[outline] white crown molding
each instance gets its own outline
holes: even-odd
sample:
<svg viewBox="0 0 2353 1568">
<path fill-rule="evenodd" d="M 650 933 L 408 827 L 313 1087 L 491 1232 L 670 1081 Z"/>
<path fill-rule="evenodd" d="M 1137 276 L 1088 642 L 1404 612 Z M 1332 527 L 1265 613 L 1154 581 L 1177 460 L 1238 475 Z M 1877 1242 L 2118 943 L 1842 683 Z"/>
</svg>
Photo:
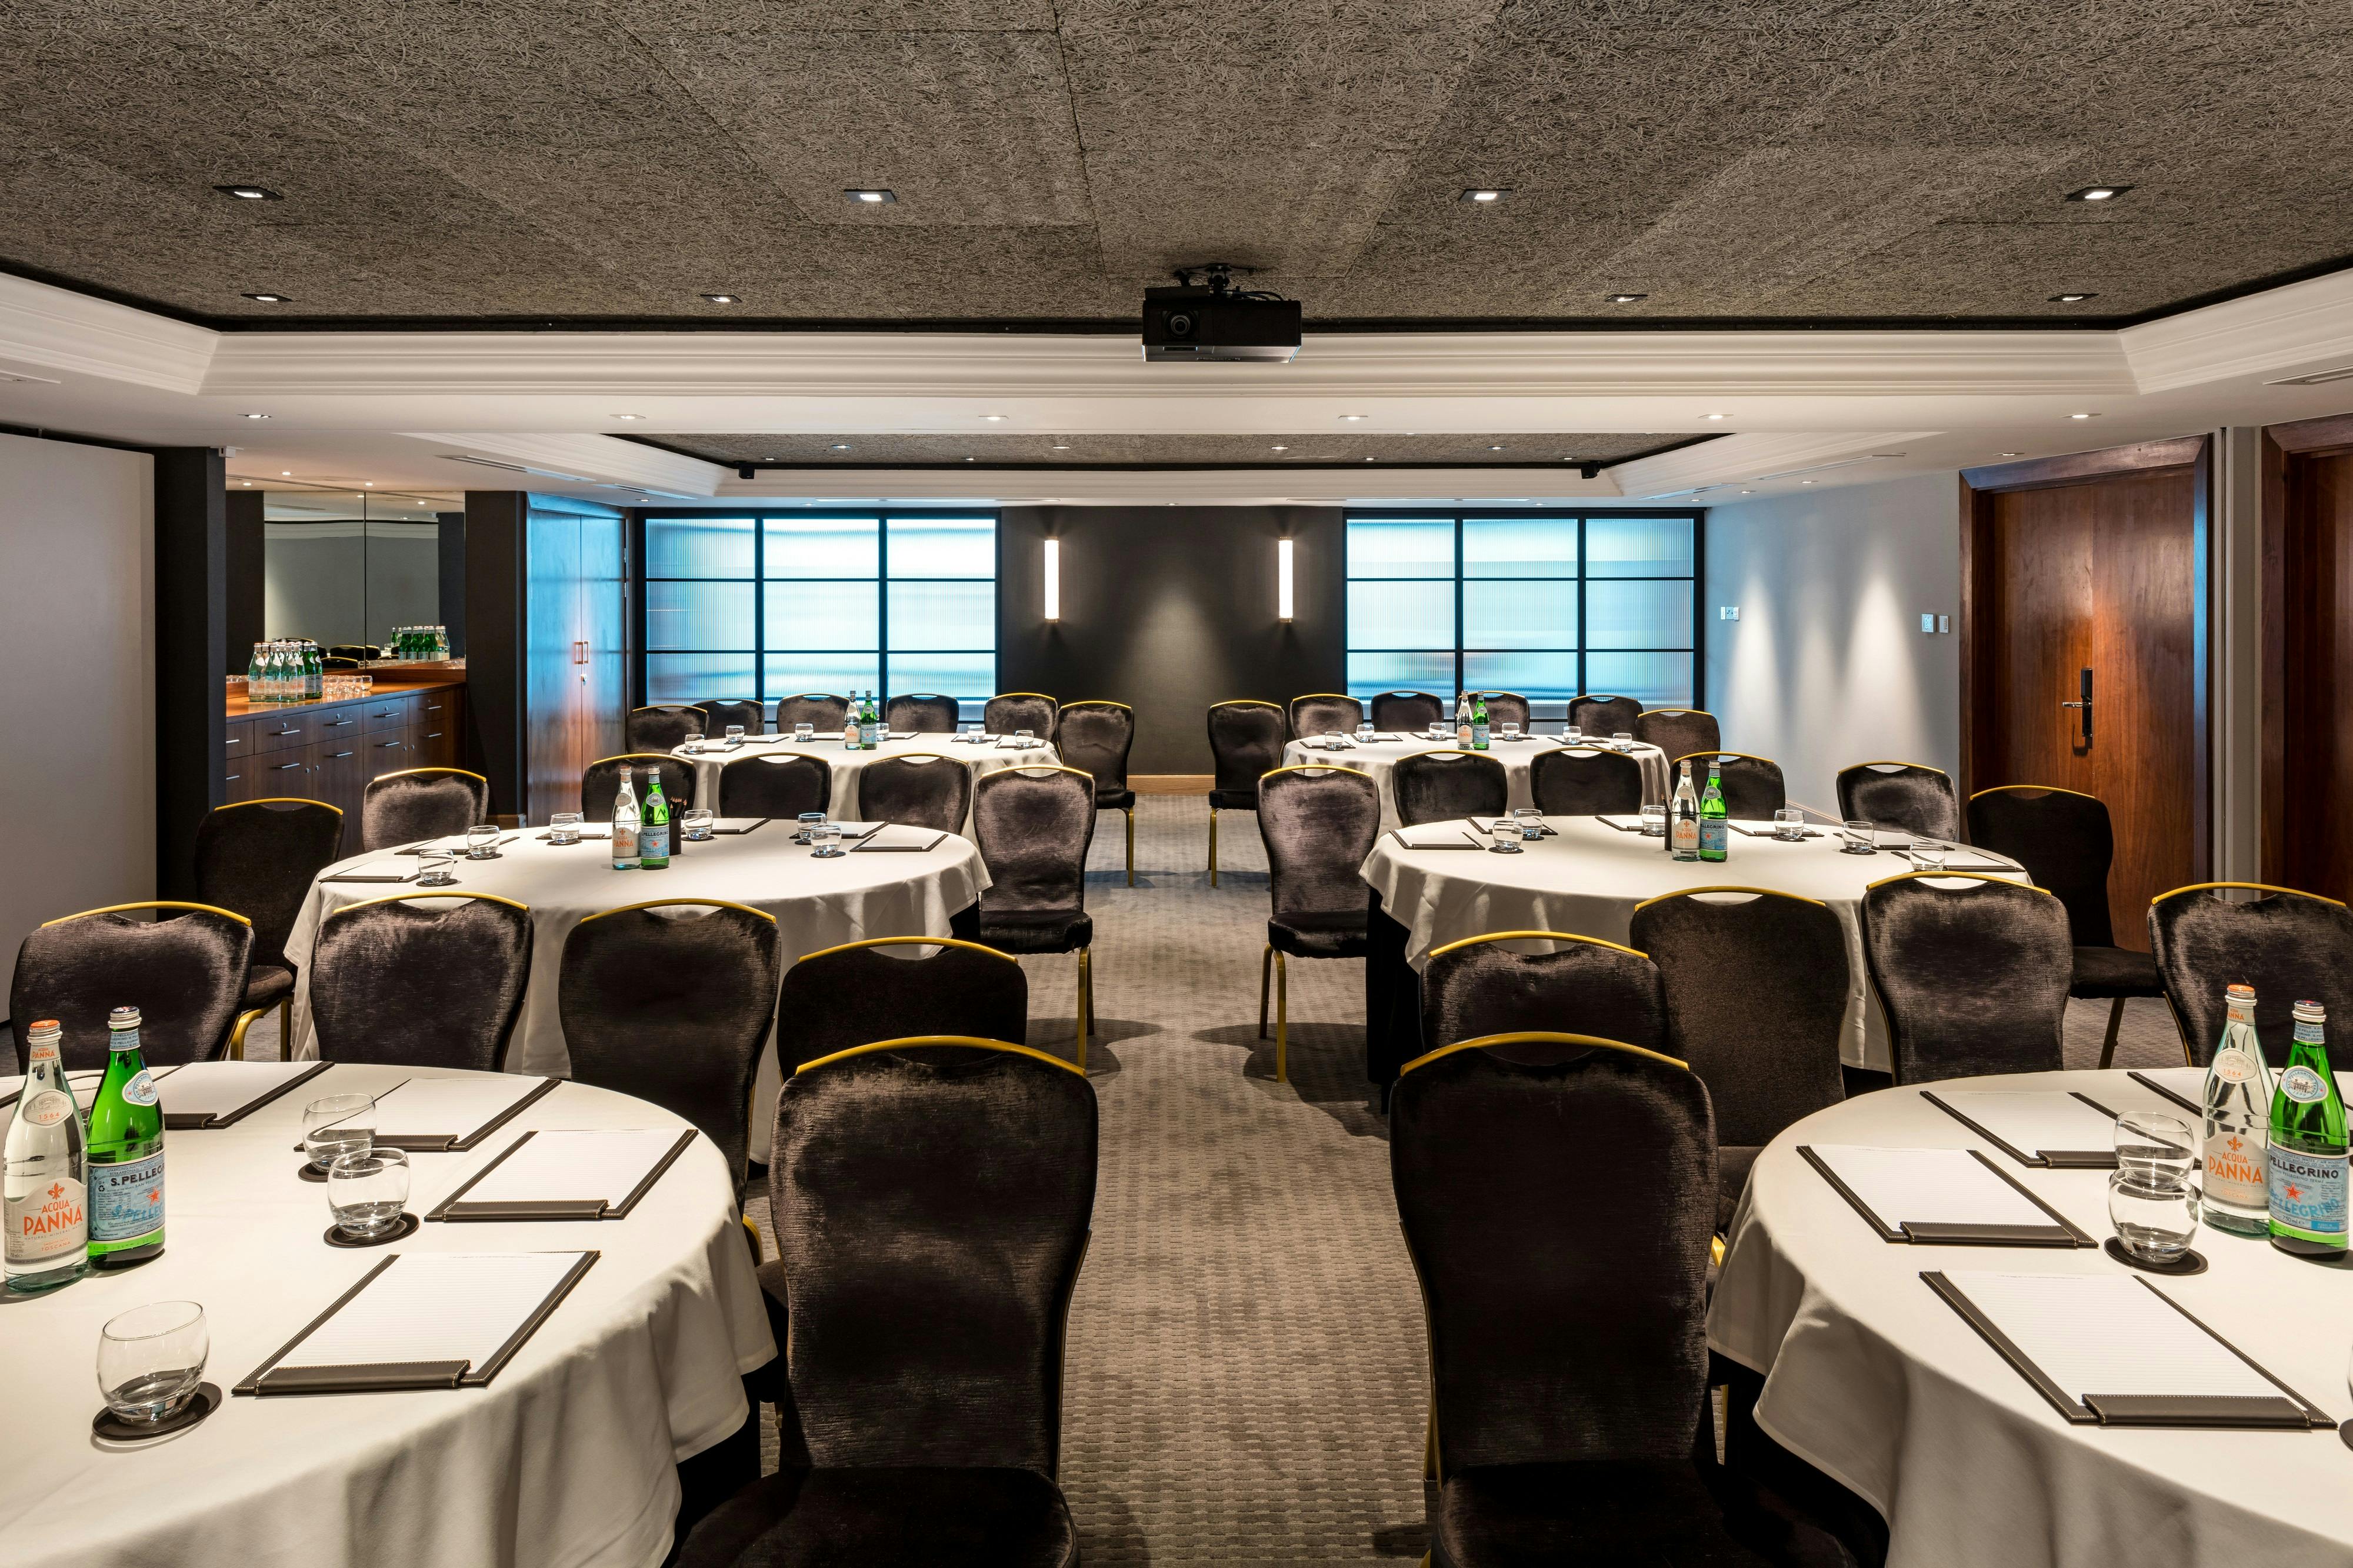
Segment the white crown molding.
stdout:
<svg viewBox="0 0 2353 1568">
<path fill-rule="evenodd" d="M 1768 433 L 1739 434 L 1653 456 L 1631 460 L 1608 471 L 1630 500 L 1722 488 L 1771 477 L 1789 477 L 1816 468 L 1883 454 L 1903 454 L 1909 444 L 1932 438 L 1937 431 L 1898 431 L 1858 434 Z M 1861 477 L 1866 463 L 1834 470 L 1840 483 Z M 1710 494 L 1705 500 L 1720 500 L 1725 498 Z"/>
<path fill-rule="evenodd" d="M 1250 504 L 1408 505 L 1461 500 L 1535 504 L 1624 500 L 1609 469 L 1594 479 L 1545 470 L 1474 468 L 1402 469 L 1390 480 L 1353 469 L 1002 470 L 877 469 L 860 471 L 766 471 L 750 481 L 728 476 L 716 491 L 716 500 L 828 501 L 968 501 L 977 504 L 1050 504 L 1135 506 Z"/>
<path fill-rule="evenodd" d="M 472 489 L 526 488 L 531 478 L 572 479 L 702 497 L 712 496 L 724 470 L 702 460 L 597 434 L 466 433 L 407 432 L 409 438 L 459 450 L 461 454 L 522 465 L 539 473 L 516 475 L 511 484 L 499 484 L 495 470 L 476 469 Z M 466 465 L 450 465 L 451 485 L 468 485 Z"/>
<path fill-rule="evenodd" d="M 2353 271 L 2342 271 L 2123 330 L 2118 335 L 2140 392 L 2155 393 L 2276 371 L 2316 370 L 2353 363 Z"/>
<path fill-rule="evenodd" d="M 200 393 L 221 334 L 150 312 L 14 276 L 0 275 L 0 361 L 29 364 L 189 395 Z"/>
</svg>

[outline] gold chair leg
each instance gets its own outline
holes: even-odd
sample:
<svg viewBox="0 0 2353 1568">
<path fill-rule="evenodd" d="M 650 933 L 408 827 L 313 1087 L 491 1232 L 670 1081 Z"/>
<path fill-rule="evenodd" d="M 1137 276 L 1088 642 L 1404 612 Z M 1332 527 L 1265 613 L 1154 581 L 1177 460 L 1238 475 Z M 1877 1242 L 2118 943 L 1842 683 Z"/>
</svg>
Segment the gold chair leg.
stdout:
<svg viewBox="0 0 2353 1568">
<path fill-rule="evenodd" d="M 1276 1005 L 1276 1078 L 1278 1082 L 1287 1082 L 1287 966 L 1283 953 L 1278 951 L 1274 954 Z"/>
<path fill-rule="evenodd" d="M 1268 1037 L 1267 1025 L 1269 998 L 1273 950 L 1270 942 L 1262 952 L 1261 1001 L 1258 1037 L 1262 1040 Z"/>
<path fill-rule="evenodd" d="M 1435 1426 L 1434 1405 L 1426 1420 L 1426 1438 L 1423 1473 L 1425 1479 L 1439 1479 L 1438 1441 Z"/>
<path fill-rule="evenodd" d="M 226 1060 L 241 1061 L 245 1058 L 245 1044 L 247 1034 L 255 1022 L 267 1015 L 269 1009 L 266 1007 L 240 1014 L 236 1020 L 225 1053 Z"/>
<path fill-rule="evenodd" d="M 2101 1069 L 2110 1068 L 2117 1041 L 2126 998 L 2119 996 L 2114 998 L 2098 1065 Z"/>
<path fill-rule="evenodd" d="M 290 994 L 280 1003 L 280 1058 L 281 1061 L 292 1062 L 291 997 Z"/>
<path fill-rule="evenodd" d="M 1135 861 L 1134 857 L 1134 815 L 1132 807 L 1124 810 L 1127 886 L 1133 888 L 1134 884 Z"/>
<path fill-rule="evenodd" d="M 1210 881 L 1213 888 L 1217 887 L 1219 871 L 1218 859 L 1218 810 L 1212 805 L 1210 812 L 1208 851 L 1208 866 Z"/>
<path fill-rule="evenodd" d="M 1086 1070 L 1092 1007 L 1092 988 L 1091 949 L 1080 949 L 1077 991 L 1076 1064 L 1082 1073 Z"/>
<path fill-rule="evenodd" d="M 756 1227 L 749 1216 L 741 1216 L 741 1222 L 747 1237 L 747 1242 L 755 1268 L 765 1260 L 761 1240 Z"/>
</svg>

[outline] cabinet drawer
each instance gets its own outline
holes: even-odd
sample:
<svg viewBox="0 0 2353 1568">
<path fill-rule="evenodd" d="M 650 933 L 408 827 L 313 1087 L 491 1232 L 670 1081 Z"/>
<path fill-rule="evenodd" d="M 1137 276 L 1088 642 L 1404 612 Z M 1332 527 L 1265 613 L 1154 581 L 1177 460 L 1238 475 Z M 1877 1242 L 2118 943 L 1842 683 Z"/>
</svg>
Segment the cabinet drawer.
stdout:
<svg viewBox="0 0 2353 1568">
<path fill-rule="evenodd" d="M 249 721 L 249 739 L 247 749 L 257 754 L 273 752 L 302 747 L 312 738 L 311 714 L 281 713 L 267 716 Z"/>
<path fill-rule="evenodd" d="M 364 704 L 353 704 L 317 710 L 309 716 L 312 731 L 311 740 L 321 744 L 332 742 L 340 746 L 344 742 L 357 739 L 364 730 Z"/>
<path fill-rule="evenodd" d="M 402 771 L 418 765 L 414 758 L 409 731 L 405 729 L 374 731 L 364 737 L 359 745 L 364 776 L 371 779 L 386 773 Z"/>
<path fill-rule="evenodd" d="M 407 727 L 411 721 L 412 699 L 405 697 L 374 700 L 364 705 L 366 729 L 369 732 Z"/>
<path fill-rule="evenodd" d="M 265 753 L 248 760 L 245 765 L 248 799 L 311 798 L 312 772 L 311 748 L 303 747 Z"/>
<path fill-rule="evenodd" d="M 250 720 L 229 720 L 225 726 L 224 754 L 233 766 L 243 757 L 252 753 L 251 732 L 256 724 Z"/>
<path fill-rule="evenodd" d="M 442 722 L 436 719 L 421 719 L 410 732 L 414 746 L 414 767 L 455 767 L 459 765 L 458 734 L 454 724 Z"/>
</svg>

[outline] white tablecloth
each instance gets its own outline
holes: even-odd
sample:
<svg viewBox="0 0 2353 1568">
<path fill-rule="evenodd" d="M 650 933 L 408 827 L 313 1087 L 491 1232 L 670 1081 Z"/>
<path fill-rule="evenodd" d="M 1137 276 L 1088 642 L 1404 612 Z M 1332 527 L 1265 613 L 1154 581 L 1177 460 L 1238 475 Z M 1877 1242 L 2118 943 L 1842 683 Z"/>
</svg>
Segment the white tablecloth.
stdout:
<svg viewBox="0 0 2353 1568">
<path fill-rule="evenodd" d="M 740 1378 L 776 1353 L 721 1155 L 700 1138 L 621 1222 L 430 1225 L 385 1249 L 336 1250 L 322 1240 L 331 1220 L 323 1187 L 297 1178 L 301 1106 L 321 1094 L 385 1089 L 413 1069 L 341 1065 L 229 1128 L 167 1135 L 167 1250 L 153 1262 L 6 1304 L 0 1362 L 9 1415 L 0 1426 L 0 1558 L 15 1568 L 408 1568 L 427 1563 L 539 1568 L 659 1563 L 680 1498 L 673 1466 L 733 1434 L 748 1413 Z M 100 1403 L 92 1368 L 101 1324 L 134 1306 L 185 1298 L 205 1307 L 212 1345 L 206 1380 L 228 1390 L 389 1253 L 596 1248 L 603 1256 L 487 1388 L 306 1397 L 236 1398 L 185 1434 L 134 1448 L 100 1448 L 89 1429 Z M 510 1128 L 677 1128 L 681 1119 L 635 1099 L 567 1083 L 525 1110 Z M 512 1141 L 504 1131 L 469 1153 L 413 1154 L 411 1209 L 427 1210 Z"/>
<path fill-rule="evenodd" d="M 1398 759 L 1434 750 L 1453 750 L 1452 742 L 1417 738 L 1403 742 L 1377 742 L 1331 752 L 1299 739 L 1286 743 L 1284 765 L 1324 765 L 1343 767 L 1370 774 L 1378 787 L 1384 827 L 1396 827 L 1399 822 L 1393 794 L 1392 771 Z M 1529 773 L 1535 755 L 1559 748 L 1549 735 L 1509 743 L 1497 738 L 1487 754 L 1504 764 L 1506 772 L 1509 806 L 1517 807 L 1533 805 Z M 1667 758 L 1658 747 L 1637 743 L 1631 754 L 1641 771 L 1644 802 L 1663 801 L 1670 792 Z"/>
<path fill-rule="evenodd" d="M 1619 831 L 1592 816 L 1546 817 L 1557 833 L 1513 857 L 1477 850 L 1409 850 L 1386 830 L 1362 868 L 1364 879 L 1382 897 L 1384 912 L 1408 928 L 1407 961 L 1419 972 L 1431 949 L 1484 932 L 1520 929 L 1548 930 L 1626 943 L 1635 906 L 1649 899 L 1681 889 L 1715 886 L 1754 887 L 1820 900 L 1837 912 L 1845 934 L 1849 965 L 1848 1003 L 1841 1052 L 1847 1064 L 1885 1071 L 1891 1064 L 1884 1024 L 1871 991 L 1862 948 L 1858 905 L 1868 884 L 1914 868 L 1896 854 L 1842 854 L 1832 834 L 1792 843 L 1731 833 L 1726 862 L 1677 862 L 1666 852 L 1663 840 Z"/>
<path fill-rule="evenodd" d="M 1906 1088 L 1863 1096 L 1810 1116 L 1777 1138 L 1755 1165 L 1712 1302 L 1708 1338 L 1718 1352 L 1767 1375 L 1757 1415 L 1771 1436 L 1878 1506 L 1892 1526 L 1891 1568 L 2043 1568 L 2132 1563 L 2138 1568 L 2207 1568 L 2221 1563 L 2353 1564 L 2353 1459 L 2336 1434 L 2104 1428 L 2069 1424 L 1918 1278 L 1926 1269 L 2121 1276 L 2131 1272 L 2096 1250 L 1888 1245 L 1794 1151 L 1799 1142 L 1977 1148 L 2095 1239 L 2111 1236 L 2104 1171 L 2048 1171 L 2021 1166 Z M 2145 1277 L 2331 1417 L 2353 1415 L 2346 1375 L 2353 1330 L 2353 1269 L 2318 1267 L 2202 1226 L 2194 1246 L 2212 1265 L 2201 1277 Z M 1989 1078 L 1946 1087 L 2087 1090 L 2113 1110 L 2170 1106 L 2116 1071 Z"/>
<path fill-rule="evenodd" d="M 694 764 L 697 803 L 718 812 L 722 769 L 756 755 L 806 752 L 825 761 L 831 773 L 830 815 L 837 820 L 860 820 L 858 778 L 863 769 L 878 760 L 912 752 L 942 754 L 962 760 L 976 784 L 986 773 L 1015 766 L 1060 765 L 1059 755 L 1049 742 L 1025 751 L 961 742 L 945 733 L 924 733 L 885 741 L 871 752 L 847 750 L 838 733 L 803 743 L 787 739 L 768 743 L 751 743 L 733 752 L 721 752 L 713 749 L 695 756 L 678 747 L 671 754 Z M 959 831 L 970 837 L 969 815 Z"/>
</svg>

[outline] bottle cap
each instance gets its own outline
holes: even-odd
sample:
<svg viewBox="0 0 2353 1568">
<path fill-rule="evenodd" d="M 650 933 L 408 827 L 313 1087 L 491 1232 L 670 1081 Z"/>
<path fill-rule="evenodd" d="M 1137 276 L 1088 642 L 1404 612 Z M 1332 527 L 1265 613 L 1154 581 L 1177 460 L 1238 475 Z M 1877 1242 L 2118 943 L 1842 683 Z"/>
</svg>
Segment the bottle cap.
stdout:
<svg viewBox="0 0 2353 1568">
<path fill-rule="evenodd" d="M 142 1015 L 139 1008 L 127 1006 L 120 1006 L 111 1010 L 108 1022 L 111 1030 L 118 1031 L 140 1028 L 142 1022 Z"/>
<path fill-rule="evenodd" d="M 2301 1000 L 2295 1004 L 2291 1013 L 2295 1022 L 2325 1023 L 2327 1016 L 2325 1005 L 2317 1001 Z"/>
<path fill-rule="evenodd" d="M 2255 999 L 2255 994 L 2252 987 L 2243 984 L 2231 984 L 2226 988 L 2226 1001 L 2242 1001 L 2252 1004 Z"/>
<path fill-rule="evenodd" d="M 36 1020 L 28 1026 L 27 1032 L 28 1042 L 60 1037 L 62 1032 L 59 1022 L 53 1019 Z"/>
</svg>

